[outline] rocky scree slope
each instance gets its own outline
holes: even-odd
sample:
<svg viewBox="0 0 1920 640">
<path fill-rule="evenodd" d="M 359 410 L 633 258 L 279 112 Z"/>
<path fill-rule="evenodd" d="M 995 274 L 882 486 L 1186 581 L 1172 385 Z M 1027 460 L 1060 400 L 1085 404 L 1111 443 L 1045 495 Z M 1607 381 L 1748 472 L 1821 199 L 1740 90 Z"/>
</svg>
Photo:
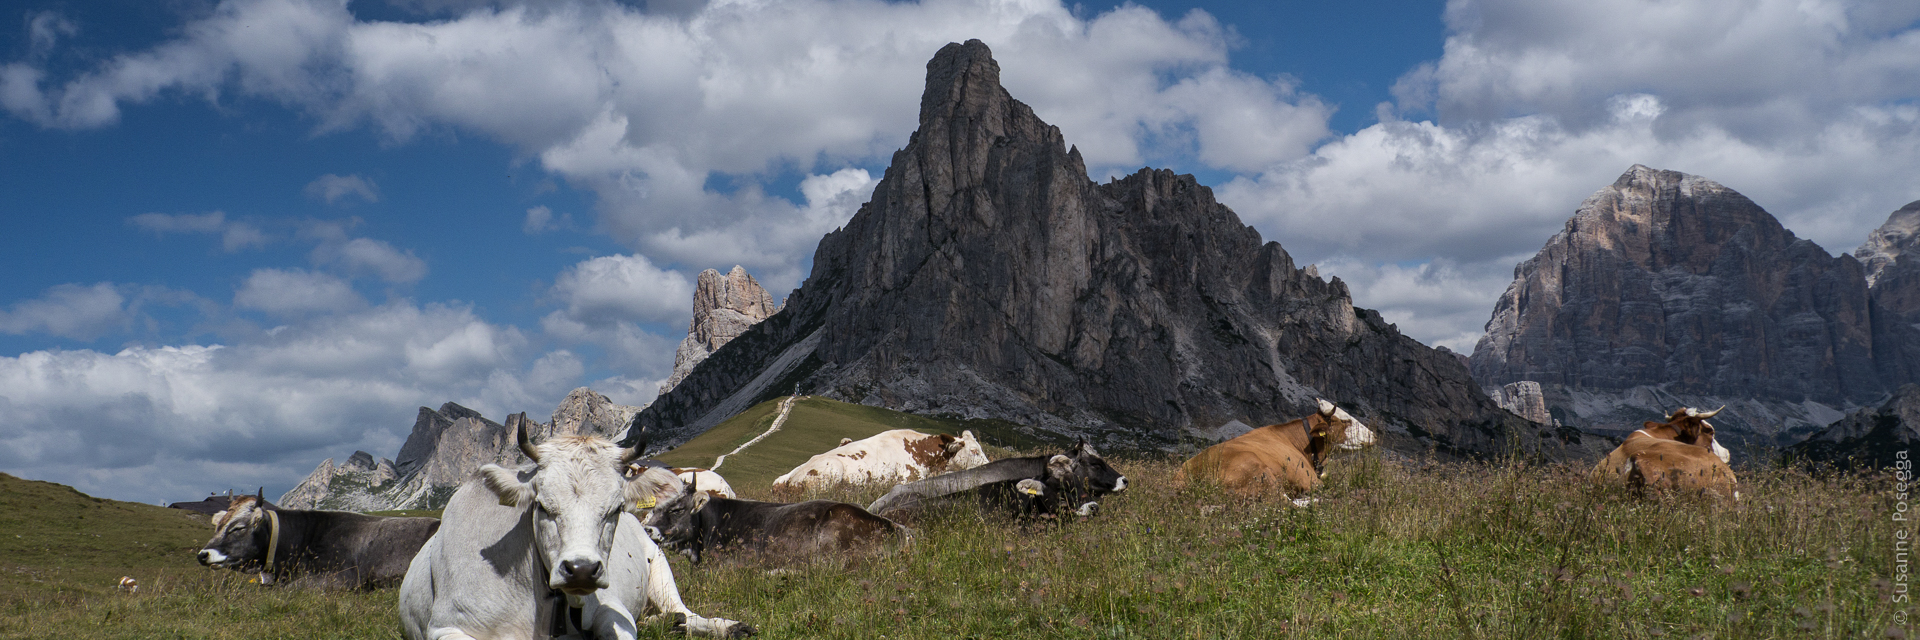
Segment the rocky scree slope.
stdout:
<svg viewBox="0 0 1920 640">
<path fill-rule="evenodd" d="M 1304 415 L 1324 396 L 1384 431 L 1390 447 L 1471 455 L 1523 451 L 1557 457 L 1606 447 L 1594 437 L 1526 422 L 1492 404 L 1458 360 L 1401 335 L 1374 311 L 1352 307 L 1346 286 L 1300 270 L 1279 243 L 1266 242 L 1191 177 L 1151 168 L 1102 185 L 1089 180 L 1080 154 L 999 84 L 999 68 L 985 44 L 973 41 L 945 46 L 929 63 L 917 131 L 895 156 L 871 199 L 845 226 L 820 240 L 810 277 L 780 311 L 715 352 L 638 416 L 667 445 L 681 442 L 761 401 L 794 392 L 924 414 L 995 419 L 1132 448 L 1164 448 Z"/>
</svg>

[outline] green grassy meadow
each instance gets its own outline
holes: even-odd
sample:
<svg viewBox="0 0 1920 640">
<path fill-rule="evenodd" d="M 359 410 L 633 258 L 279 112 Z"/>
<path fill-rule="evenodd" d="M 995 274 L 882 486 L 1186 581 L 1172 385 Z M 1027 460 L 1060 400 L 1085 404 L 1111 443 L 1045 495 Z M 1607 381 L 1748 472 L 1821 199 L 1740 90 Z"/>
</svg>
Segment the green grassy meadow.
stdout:
<svg viewBox="0 0 1920 640">
<path fill-rule="evenodd" d="M 1880 474 L 1816 476 L 1787 469 L 1748 471 L 1738 504 L 1636 498 L 1588 487 L 1582 468 L 1514 463 L 1431 464 L 1369 452 L 1335 460 L 1318 504 L 1301 509 L 1279 500 L 1237 500 L 1207 486 L 1173 487 L 1176 459 L 1120 459 L 1130 490 L 1107 501 L 1090 521 L 1011 523 L 964 512 L 935 514 L 918 522 L 913 544 L 891 556 L 806 560 L 774 567 L 750 558 L 717 558 L 697 567 L 676 556 L 672 564 L 688 604 L 701 613 L 751 621 L 768 638 L 1886 638 L 1901 604 L 1894 604 L 1893 480 Z M 200 568 L 191 556 L 209 533 L 205 519 L 169 509 L 89 498 L 60 485 L 0 478 L 0 638 L 396 638 L 395 592 L 311 592 L 258 587 L 237 574 Z M 862 504 L 884 491 L 876 488 L 834 490 L 831 496 Z M 732 480 L 745 497 L 770 498 L 766 483 Z M 139 578 L 142 590 L 130 595 L 112 586 L 122 574 Z M 642 637 L 667 637 L 663 629 L 647 629 Z"/>
</svg>

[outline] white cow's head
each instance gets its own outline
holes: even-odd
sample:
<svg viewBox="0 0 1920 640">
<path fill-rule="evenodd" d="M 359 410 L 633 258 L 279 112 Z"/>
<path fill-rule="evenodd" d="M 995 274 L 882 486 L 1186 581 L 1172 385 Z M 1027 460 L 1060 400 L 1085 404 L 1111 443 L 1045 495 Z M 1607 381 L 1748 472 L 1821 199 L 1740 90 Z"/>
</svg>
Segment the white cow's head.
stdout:
<svg viewBox="0 0 1920 640">
<path fill-rule="evenodd" d="M 1376 443 L 1375 434 L 1366 426 L 1339 407 L 1324 399 L 1318 399 L 1319 413 L 1329 424 L 1328 435 L 1332 444 L 1342 450 L 1357 450 Z"/>
<path fill-rule="evenodd" d="M 1335 451 L 1351 451 L 1375 444 L 1376 438 L 1372 431 L 1341 408 L 1324 399 L 1318 399 L 1318 413 L 1306 420 L 1309 433 L 1309 442 L 1306 453 L 1314 467 L 1323 478 L 1326 474 L 1324 463 Z"/>
<path fill-rule="evenodd" d="M 661 485 L 679 483 L 669 468 L 649 467 L 629 478 L 622 472 L 644 452 L 646 438 L 643 432 L 639 446 L 626 450 L 599 436 L 560 435 L 536 445 L 529 440 L 525 413 L 508 417 L 509 426 L 515 426 L 519 447 L 536 465 L 530 469 L 513 470 L 490 464 L 480 468 L 484 484 L 497 495 L 502 505 L 515 506 L 531 504 L 535 551 L 548 569 L 548 586 L 572 596 L 584 596 L 609 585 L 605 562 L 612 546 L 620 514 L 661 490 Z"/>
<path fill-rule="evenodd" d="M 969 430 L 963 432 L 954 444 L 958 445 L 955 449 L 951 459 L 948 463 L 949 470 L 962 470 L 975 468 L 987 464 L 989 461 L 981 445 L 973 433 Z"/>
</svg>

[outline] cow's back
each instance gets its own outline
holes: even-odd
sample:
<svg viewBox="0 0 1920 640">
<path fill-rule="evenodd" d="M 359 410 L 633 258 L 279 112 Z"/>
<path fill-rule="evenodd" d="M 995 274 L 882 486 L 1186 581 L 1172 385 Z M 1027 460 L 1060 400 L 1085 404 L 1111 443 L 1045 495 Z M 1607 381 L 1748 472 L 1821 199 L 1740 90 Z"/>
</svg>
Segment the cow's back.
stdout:
<svg viewBox="0 0 1920 640">
<path fill-rule="evenodd" d="M 1731 499 L 1737 498 L 1735 487 L 1737 480 L 1731 469 L 1708 448 L 1669 440 L 1646 438 L 1630 439 L 1620 447 L 1630 463 L 1624 471 L 1627 486 L 1634 491 L 1672 491 L 1683 495 L 1706 494 Z"/>
<path fill-rule="evenodd" d="M 362 586 L 387 586 L 400 581 L 408 570 L 413 559 L 420 551 L 427 540 L 437 532 L 441 521 L 435 518 L 421 517 L 390 517 L 376 519 L 363 528 L 357 536 L 359 543 L 355 550 L 356 564 L 360 567 Z"/>
<path fill-rule="evenodd" d="M 1253 430 L 1240 436 L 1209 447 L 1184 463 L 1176 478 L 1181 483 L 1193 480 L 1211 480 L 1241 495 L 1252 495 L 1276 486 L 1283 492 L 1310 491 L 1319 486 L 1319 479 L 1307 457 L 1278 433 L 1278 429 L 1271 426 Z"/>
<path fill-rule="evenodd" d="M 926 444 L 925 440 L 941 438 L 936 434 L 927 434 L 908 429 L 896 429 L 842 445 L 815 456 L 774 480 L 774 487 L 818 488 L 841 484 L 864 484 L 913 481 L 947 472 L 963 470 L 954 461 L 941 457 L 938 445 Z M 968 460 L 986 461 L 977 441 L 967 434 L 960 438 Z"/>
</svg>

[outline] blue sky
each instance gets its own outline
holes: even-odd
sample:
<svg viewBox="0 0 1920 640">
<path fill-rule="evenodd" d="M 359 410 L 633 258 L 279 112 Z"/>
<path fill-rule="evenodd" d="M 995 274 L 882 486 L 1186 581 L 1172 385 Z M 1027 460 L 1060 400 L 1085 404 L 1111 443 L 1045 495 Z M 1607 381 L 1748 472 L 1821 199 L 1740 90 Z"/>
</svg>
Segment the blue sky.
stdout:
<svg viewBox="0 0 1920 640">
<path fill-rule="evenodd" d="M 1426 343 L 1469 351 L 1514 266 L 1554 235 L 1581 200 L 1636 163 L 1702 175 L 1741 191 L 1834 254 L 1851 250 L 1894 209 L 1920 197 L 1920 7 L 1909 2 L 1549 0 L 1065 3 L 1050 0 L 540 2 L 457 0 L 14 1 L 0 16 L 0 322 L 0 471 L 74 485 L 94 495 L 148 501 L 189 499 L 232 486 L 284 491 L 326 457 L 396 451 L 418 406 L 456 401 L 497 417 L 520 410 L 543 416 L 572 388 L 585 385 L 634 405 L 651 400 L 686 326 L 694 274 L 743 264 L 779 297 L 800 284 L 818 237 L 850 217 L 912 128 L 925 60 L 943 43 L 977 37 L 993 46 L 1009 90 L 1066 133 L 1100 180 L 1148 165 L 1194 173 L 1267 238 L 1350 283 L 1356 297 Z"/>
</svg>

